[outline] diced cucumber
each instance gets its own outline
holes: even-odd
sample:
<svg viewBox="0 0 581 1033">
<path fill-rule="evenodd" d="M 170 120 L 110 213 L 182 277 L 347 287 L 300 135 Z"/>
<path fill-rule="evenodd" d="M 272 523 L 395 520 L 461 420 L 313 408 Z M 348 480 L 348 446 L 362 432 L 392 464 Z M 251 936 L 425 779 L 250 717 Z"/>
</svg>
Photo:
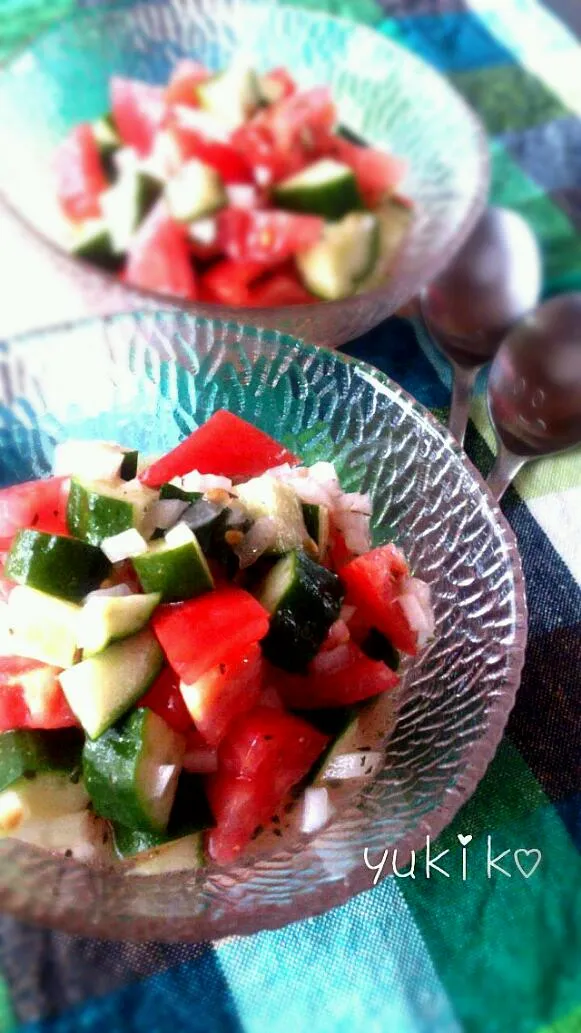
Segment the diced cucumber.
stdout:
<svg viewBox="0 0 581 1033">
<path fill-rule="evenodd" d="M 394 197 L 384 202 L 374 213 L 378 220 L 379 228 L 379 238 L 378 259 L 374 266 L 358 285 L 358 292 L 363 292 L 375 289 L 383 284 L 390 272 L 414 217 L 412 209 L 406 204 Z"/>
<path fill-rule="evenodd" d="M 182 166 L 178 173 L 167 182 L 165 192 L 170 213 L 176 221 L 186 223 L 214 214 L 227 203 L 227 196 L 220 175 L 216 170 L 200 161 L 193 159 Z"/>
<path fill-rule="evenodd" d="M 400 657 L 398 652 L 392 644 L 381 632 L 372 627 L 361 645 L 362 651 L 371 659 L 383 662 L 394 671 L 398 671 L 400 664 Z"/>
<path fill-rule="evenodd" d="M 67 600 L 78 601 L 91 591 L 97 588 L 110 572 L 111 565 L 100 549 L 78 539 L 31 530 L 21 530 L 14 538 L 5 566 L 5 576 L 10 579 Z"/>
<path fill-rule="evenodd" d="M 159 488 L 159 496 L 160 500 L 176 500 L 188 502 L 190 505 L 202 499 L 202 493 L 198 492 L 189 492 L 170 482 Z"/>
<path fill-rule="evenodd" d="M 228 513 L 227 508 L 219 503 L 214 503 L 202 497 L 192 503 L 182 516 L 182 521 L 194 532 L 203 551 L 207 555 L 212 552 L 212 544 L 216 536 L 222 528 L 226 520 Z"/>
<path fill-rule="evenodd" d="M 70 667 L 76 660 L 79 619 L 82 610 L 79 606 L 24 585 L 18 585 L 10 593 L 7 612 L 9 624 L 16 638 L 18 651 L 22 655 L 62 668 Z"/>
<path fill-rule="evenodd" d="M 79 770 L 82 745 L 82 737 L 76 728 L 52 731 L 34 730 L 18 730 L 6 732 L 0 735 L 0 791 L 7 789 L 22 779 L 34 779 L 38 773 L 55 772 L 63 772 L 70 776 Z"/>
<path fill-rule="evenodd" d="M 196 832 L 191 834 L 169 841 L 145 852 L 136 854 L 130 863 L 130 870 L 132 875 L 151 876 L 189 869 L 196 869 L 204 866 L 206 862 L 204 846 L 204 836 L 202 832 Z"/>
<path fill-rule="evenodd" d="M 239 500 L 243 504 L 253 521 L 263 517 L 268 517 L 273 521 L 276 537 L 269 554 L 283 554 L 294 549 L 302 548 L 307 537 L 307 531 L 304 523 L 302 506 L 296 492 L 292 487 L 269 475 L 265 474 L 238 486 L 236 490 Z"/>
<path fill-rule="evenodd" d="M 115 164 L 113 160 L 113 156 L 117 150 L 121 147 L 122 143 L 111 114 L 107 114 L 92 122 L 93 134 L 98 147 L 102 165 L 107 178 L 111 181 L 115 178 Z"/>
<path fill-rule="evenodd" d="M 311 772 L 309 782 L 316 786 L 325 784 L 327 780 L 327 772 L 335 757 L 341 754 L 355 751 L 359 745 L 359 716 L 358 709 L 351 707 L 339 711 L 333 727 L 328 729 L 327 734 L 333 734 L 333 740 L 318 760 Z M 304 713 L 305 720 L 310 720 L 320 728 L 320 722 Z"/>
<path fill-rule="evenodd" d="M 339 220 L 349 213 L 362 207 L 362 202 L 354 172 L 347 164 L 331 159 L 321 159 L 301 172 L 285 180 L 274 188 L 274 198 L 276 203 L 283 208 L 320 216 L 329 220 Z"/>
<path fill-rule="evenodd" d="M 45 772 L 36 774 L 34 778 L 21 778 L 0 793 L 0 835 L 18 835 L 20 828 L 31 821 L 46 820 L 83 810 L 89 802 L 88 794 L 78 774 Z"/>
<path fill-rule="evenodd" d="M 131 713 L 123 722 L 107 731 L 96 741 L 86 741 L 83 753 L 83 772 L 85 783 L 96 813 L 129 829 L 139 829 L 146 832 L 163 832 L 167 827 L 176 791 L 185 748 L 185 739 L 168 726 L 159 716 L 148 709 L 142 708 Z"/>
<path fill-rule="evenodd" d="M 158 592 L 164 602 L 176 602 L 192 598 L 212 589 L 214 582 L 206 560 L 196 536 L 185 523 L 180 523 L 168 533 L 163 541 L 150 543 L 147 552 L 133 558 L 134 567 L 144 592 Z"/>
<path fill-rule="evenodd" d="M 160 196 L 162 188 L 161 181 L 139 168 L 128 166 L 122 173 L 116 183 L 101 194 L 100 200 L 102 213 L 110 232 L 113 250 L 118 255 L 126 252 L 133 236 L 138 227 Z"/>
<path fill-rule="evenodd" d="M 87 657 L 99 653 L 113 642 L 124 639 L 135 634 L 147 625 L 161 598 L 158 593 L 141 595 L 91 597 L 80 610 L 78 628 L 78 644 L 83 650 L 83 656 Z"/>
<path fill-rule="evenodd" d="M 103 268 L 112 271 L 117 271 L 120 267 L 122 261 L 121 256 L 114 251 L 112 239 L 106 222 L 100 218 L 87 220 L 74 229 L 69 246 L 69 251 L 74 257 L 86 260 Z"/>
<path fill-rule="evenodd" d="M 320 298 L 327 301 L 339 300 L 353 294 L 361 282 L 370 275 L 377 264 L 380 244 L 380 228 L 377 216 L 369 212 L 353 212 L 338 222 L 326 225 L 322 241 L 297 256 L 297 265 L 305 286 Z"/>
<path fill-rule="evenodd" d="M 147 628 L 137 634 L 111 645 L 103 651 L 62 672 L 60 682 L 70 706 L 90 738 L 95 739 L 101 735 L 144 694 L 160 672 L 164 661 L 163 653 L 153 633 Z"/>
<path fill-rule="evenodd" d="M 125 858 L 181 839 L 192 834 L 208 829 L 215 824 L 204 790 L 202 777 L 181 771 L 167 829 L 163 831 L 146 831 L 114 824 L 114 835 L 116 850 L 120 857 Z"/>
<path fill-rule="evenodd" d="M 158 493 L 143 485 L 137 480 L 113 482 L 105 481 L 85 483 L 75 476 L 71 481 L 67 510 L 67 522 L 70 533 L 98 547 L 104 539 L 117 535 L 131 527 L 141 531 L 144 525 L 147 512 L 158 497 Z"/>
<path fill-rule="evenodd" d="M 108 823 L 89 810 L 85 810 L 50 819 L 25 823 L 19 830 L 16 838 L 21 841 L 84 863 L 110 865 L 114 860 L 112 845 L 112 835 Z"/>
<path fill-rule="evenodd" d="M 367 146 L 367 142 L 358 134 L 347 126 L 341 124 L 337 129 L 337 134 L 344 139 L 353 144 L 364 147 Z"/>
<path fill-rule="evenodd" d="M 139 461 L 139 452 L 136 450 L 129 450 L 121 449 L 123 456 L 119 472 L 119 476 L 123 481 L 132 482 L 137 476 Z"/>
<path fill-rule="evenodd" d="M 258 593 L 258 599 L 271 615 L 270 629 L 262 644 L 263 652 L 274 665 L 291 672 L 303 672 L 321 646 L 332 624 L 338 619 L 344 595 L 343 588 L 337 575 L 311 560 L 305 553 L 296 550 L 279 560 L 265 579 Z"/>
<path fill-rule="evenodd" d="M 323 559 L 327 552 L 329 547 L 330 535 L 330 515 L 328 507 L 321 505 L 304 503 L 302 507 L 304 522 L 309 535 L 318 547 L 319 553 L 319 558 Z"/>
<path fill-rule="evenodd" d="M 226 71 L 199 85 L 197 89 L 198 99 L 203 109 L 208 112 L 231 130 L 236 129 L 248 119 L 260 105 L 261 99 L 260 85 L 257 74 L 253 69 L 235 61 Z"/>
</svg>

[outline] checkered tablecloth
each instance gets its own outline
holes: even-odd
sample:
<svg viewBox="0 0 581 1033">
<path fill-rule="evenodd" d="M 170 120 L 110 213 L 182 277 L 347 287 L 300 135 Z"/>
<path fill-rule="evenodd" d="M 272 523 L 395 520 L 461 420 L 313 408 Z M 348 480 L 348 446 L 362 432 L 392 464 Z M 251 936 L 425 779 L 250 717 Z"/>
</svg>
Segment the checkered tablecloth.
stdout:
<svg viewBox="0 0 581 1033">
<path fill-rule="evenodd" d="M 197 946 L 112 944 L 36 930 L 7 918 L 0 920 L 0 1031 L 19 1029 L 73 1033 L 81 1031 L 231 1033 L 579 1033 L 581 1025 L 581 452 L 539 463 L 520 474 L 502 505 L 520 541 L 530 607 L 530 639 L 523 683 L 501 747 L 478 791 L 437 843 L 451 876 L 434 873 L 428 882 L 419 862 L 414 878 L 385 880 L 359 897 L 324 916 L 250 938 Z M 310 0 L 309 5 L 356 18 L 395 38 L 441 69 L 478 111 L 489 133 L 493 167 L 492 200 L 519 210 L 538 232 L 544 252 L 547 295 L 581 287 L 581 46 L 537 0 Z M 431 408 L 445 413 L 449 400 L 449 373 L 422 335 L 406 320 L 394 319 L 348 347 L 349 352 L 380 367 Z M 60 17 L 73 0 L 0 0 L 0 46 L 4 53 L 52 17 Z M 490 468 L 492 439 L 481 395 L 474 407 L 467 449 L 484 473 Z M 467 880 L 463 882 L 458 867 L 459 836 L 472 836 Z"/>
</svg>

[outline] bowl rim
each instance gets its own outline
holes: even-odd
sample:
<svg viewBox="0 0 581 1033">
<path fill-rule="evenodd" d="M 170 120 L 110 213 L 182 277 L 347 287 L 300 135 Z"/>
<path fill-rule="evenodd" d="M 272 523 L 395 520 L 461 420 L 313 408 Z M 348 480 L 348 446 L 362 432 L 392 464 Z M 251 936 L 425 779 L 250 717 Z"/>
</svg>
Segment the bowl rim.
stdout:
<svg viewBox="0 0 581 1033">
<path fill-rule="evenodd" d="M 146 298 L 160 307 L 169 306 L 208 319 L 236 319 L 236 312 L 241 314 L 241 321 L 259 322 L 266 314 L 280 313 L 280 320 L 315 310 L 337 312 L 356 307 L 362 300 L 379 300 L 383 295 L 387 284 L 393 282 L 389 273 L 382 285 L 371 290 L 337 301 L 318 300 L 314 303 L 264 307 L 233 306 L 183 299 L 176 296 L 124 284 L 115 273 L 98 267 L 85 259 L 72 256 L 54 240 L 44 234 L 10 199 L 0 187 L 0 201 L 38 243 L 59 259 L 72 278 L 76 269 L 79 275 L 89 276 L 122 289 L 125 296 L 143 304 Z M 330 22 L 364 32 L 379 38 L 397 54 L 429 72 L 443 84 L 471 127 L 474 138 L 477 161 L 477 177 L 474 184 L 472 199 L 464 218 L 430 267 L 417 281 L 411 293 L 407 290 L 399 306 L 405 305 L 432 279 L 436 277 L 459 251 L 486 206 L 491 176 L 491 158 L 487 135 L 483 124 L 474 110 L 444 74 L 409 48 L 388 36 L 380 33 L 373 27 L 349 18 L 306 9 L 299 9 L 287 3 L 276 3 L 276 10 L 291 11 L 296 15 L 298 11 L 311 21 Z M 32 49 L 67 25 L 80 20 L 97 20 L 108 13 L 132 10 L 123 0 L 109 0 L 94 7 L 73 9 L 65 17 L 24 41 L 16 50 L 0 63 L 0 78 Z M 229 0 L 233 4 L 267 8 L 271 6 L 263 0 Z M 142 0 L 134 6 L 160 7 L 167 6 L 168 0 Z M 400 248 L 406 249 L 406 238 Z M 211 315 L 218 310 L 218 316 Z"/>
<path fill-rule="evenodd" d="M 487 735 L 475 744 L 453 786 L 446 790 L 440 803 L 397 841 L 399 870 L 409 862 L 412 852 L 421 850 L 428 834 L 434 842 L 474 793 L 496 753 L 515 702 L 525 660 L 528 611 L 524 575 L 516 536 L 481 474 L 448 430 L 434 414 L 389 376 L 366 362 L 335 350 L 329 353 L 337 362 L 355 366 L 378 392 L 401 401 L 412 417 L 427 425 L 453 454 L 473 481 L 488 506 L 490 521 L 502 534 L 503 548 L 513 576 L 514 639 L 506 648 L 509 659 L 500 705 L 490 711 Z M 318 889 L 284 905 L 257 905 L 250 916 L 230 915 L 213 922 L 202 916 L 179 920 L 180 930 L 177 936 L 162 917 L 136 916 L 131 922 L 131 936 L 124 918 L 116 923 L 110 918 L 87 925 L 79 914 L 70 909 L 62 916 L 33 913 L 35 906 L 18 900 L 4 902 L 5 892 L 0 888 L 0 910 L 33 924 L 58 929 L 70 934 L 101 937 L 113 940 L 176 942 L 198 942 L 280 928 L 294 922 L 310 918 L 347 903 L 353 897 L 373 887 L 373 874 L 362 862 L 342 877 L 325 883 Z M 85 326 L 98 325 L 105 326 L 121 319 L 154 319 L 165 316 L 227 328 L 231 324 L 169 309 L 143 309 L 67 321 L 35 331 L 27 331 L 2 341 L 4 355 L 25 358 L 28 349 L 45 346 L 43 339 L 71 333 Z M 276 347 L 292 346 L 313 355 L 325 350 L 288 334 L 277 332 Z M 240 335 L 261 336 L 262 329 L 235 324 Z M 167 881 L 169 893 L 173 882 L 183 876 L 183 872 L 155 876 L 159 880 Z M 189 923 L 192 931 L 184 933 L 182 926 Z M 380 881 L 392 874 L 386 870 Z M 70 861 L 76 867 L 86 867 Z"/>
</svg>

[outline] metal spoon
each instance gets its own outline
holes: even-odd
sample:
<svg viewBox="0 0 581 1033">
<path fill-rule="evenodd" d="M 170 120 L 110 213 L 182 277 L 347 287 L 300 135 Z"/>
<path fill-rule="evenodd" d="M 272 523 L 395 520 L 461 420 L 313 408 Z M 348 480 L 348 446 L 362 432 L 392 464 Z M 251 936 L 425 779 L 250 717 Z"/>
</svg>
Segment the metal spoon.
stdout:
<svg viewBox="0 0 581 1033">
<path fill-rule="evenodd" d="M 421 299 L 422 314 L 438 348 L 449 360 L 453 369 L 453 385 L 449 429 L 461 445 L 464 438 L 475 380 L 479 371 L 493 356 L 509 330 L 539 303 L 542 279 L 541 258 L 536 238 L 527 224 L 516 212 L 491 206 L 484 214 L 452 263 L 425 291 Z"/>
<path fill-rule="evenodd" d="M 499 450 L 496 462 L 487 483 L 497 501 L 523 465 L 533 459 L 565 450 L 581 443 L 581 293 L 573 293 L 548 300 L 511 332 L 501 346 L 491 366 L 488 388 L 488 403 L 490 418 L 496 433 Z"/>
</svg>

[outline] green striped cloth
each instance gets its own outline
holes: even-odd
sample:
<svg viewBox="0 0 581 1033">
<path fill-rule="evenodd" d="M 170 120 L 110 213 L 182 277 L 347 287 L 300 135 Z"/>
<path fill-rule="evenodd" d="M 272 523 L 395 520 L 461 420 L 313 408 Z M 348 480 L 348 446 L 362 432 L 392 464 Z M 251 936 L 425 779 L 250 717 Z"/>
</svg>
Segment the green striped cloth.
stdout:
<svg viewBox="0 0 581 1033">
<path fill-rule="evenodd" d="M 110 944 L 39 931 L 7 918 L 0 921 L 0 1030 L 19 1028 L 57 1033 L 198 1030 L 204 1033 L 296 1033 L 581 1033 L 581 457 L 575 452 L 523 471 L 505 497 L 504 508 L 520 542 L 530 605 L 530 640 L 522 687 L 502 745 L 481 786 L 437 844 L 441 870 L 426 878 L 425 857 L 418 857 L 414 875 L 381 881 L 352 901 L 322 917 L 246 939 L 194 946 Z M 581 286 L 581 48 L 569 32 L 535 0 L 310 0 L 309 5 L 358 19 L 402 42 L 442 70 L 478 111 L 488 131 L 493 162 L 492 201 L 518 209 L 539 233 L 545 259 L 547 295 Z M 349 346 L 349 352 L 381 367 L 432 409 L 444 413 L 449 401 L 449 372 L 419 328 L 396 318 Z M 72 6 L 69 0 L 27 2 L 0 0 L 0 45 L 6 54 L 17 42 Z M 481 395 L 476 403 L 466 448 L 485 474 L 490 466 L 492 440 Z M 467 877 L 462 877 L 462 843 L 466 845 Z"/>
</svg>

